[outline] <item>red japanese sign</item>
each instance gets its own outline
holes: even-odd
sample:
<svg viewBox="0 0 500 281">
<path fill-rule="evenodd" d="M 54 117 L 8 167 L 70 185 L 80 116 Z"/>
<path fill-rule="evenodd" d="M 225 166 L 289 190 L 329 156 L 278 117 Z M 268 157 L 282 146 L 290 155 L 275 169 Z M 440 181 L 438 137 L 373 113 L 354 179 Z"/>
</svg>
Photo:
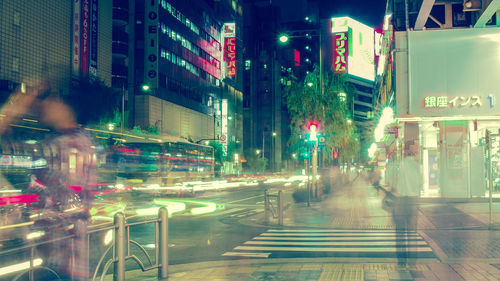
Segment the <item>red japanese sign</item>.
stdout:
<svg viewBox="0 0 500 281">
<path fill-rule="evenodd" d="M 234 77 L 236 74 L 236 45 L 235 38 L 233 37 L 231 38 L 225 38 L 224 43 L 224 59 L 226 63 L 226 76 L 230 77 Z"/>
<path fill-rule="evenodd" d="M 334 69 L 335 72 L 343 73 L 347 72 L 348 50 L 348 37 L 347 32 L 343 32 L 339 33 L 334 34 L 334 55 L 333 59 Z"/>
</svg>

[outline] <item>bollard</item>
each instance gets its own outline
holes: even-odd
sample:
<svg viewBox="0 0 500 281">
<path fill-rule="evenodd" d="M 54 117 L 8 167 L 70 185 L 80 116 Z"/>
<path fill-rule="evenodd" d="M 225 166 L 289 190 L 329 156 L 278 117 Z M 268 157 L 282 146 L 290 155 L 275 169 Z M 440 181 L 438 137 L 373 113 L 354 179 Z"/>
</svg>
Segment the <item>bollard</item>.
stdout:
<svg viewBox="0 0 500 281">
<path fill-rule="evenodd" d="M 283 225 L 283 193 L 281 189 L 278 193 L 278 225 L 281 226 Z"/>
<path fill-rule="evenodd" d="M 265 220 L 265 224 L 269 224 L 269 199 L 268 192 L 269 191 L 265 190 L 264 195 L 265 208 L 264 212 Z"/>
<path fill-rule="evenodd" d="M 126 247 L 125 232 L 126 232 L 125 228 L 126 224 L 124 214 L 120 212 L 114 215 L 114 222 L 115 228 L 114 233 L 115 247 L 114 245 L 115 257 L 114 267 L 113 280 L 116 281 L 125 281 L 125 267 L 126 255 L 125 251 Z"/>
<path fill-rule="evenodd" d="M 160 241 L 159 245 L 160 249 L 160 258 L 159 263 L 160 265 L 158 275 L 159 279 L 166 279 L 168 276 L 168 211 L 166 207 L 161 207 L 158 214 L 160 222 L 159 223 L 159 237 Z"/>
</svg>

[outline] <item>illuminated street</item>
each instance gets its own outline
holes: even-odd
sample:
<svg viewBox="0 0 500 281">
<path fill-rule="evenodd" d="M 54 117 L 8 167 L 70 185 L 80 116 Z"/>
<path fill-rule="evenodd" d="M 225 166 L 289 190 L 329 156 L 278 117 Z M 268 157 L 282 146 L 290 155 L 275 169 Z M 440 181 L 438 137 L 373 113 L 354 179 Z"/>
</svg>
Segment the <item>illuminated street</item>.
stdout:
<svg viewBox="0 0 500 281">
<path fill-rule="evenodd" d="M 459 281 L 500 280 L 500 0 L 105 0 L 37 1 L 0 0 L 0 281 L 95 281 L 99 280 L 242 281 L 392 281 L 401 280 Z"/>
</svg>

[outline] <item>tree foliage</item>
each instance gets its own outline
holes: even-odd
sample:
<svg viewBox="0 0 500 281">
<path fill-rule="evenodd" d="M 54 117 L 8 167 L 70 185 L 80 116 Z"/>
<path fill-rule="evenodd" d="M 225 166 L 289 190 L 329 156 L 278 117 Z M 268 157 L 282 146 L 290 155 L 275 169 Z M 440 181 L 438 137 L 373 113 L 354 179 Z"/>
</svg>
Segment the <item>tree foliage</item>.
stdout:
<svg viewBox="0 0 500 281">
<path fill-rule="evenodd" d="M 266 168 L 268 163 L 268 159 L 264 157 L 261 157 L 261 155 L 255 153 L 255 151 L 251 150 L 246 150 L 245 153 L 246 165 L 252 172 L 257 173 L 262 173 L 264 172 Z"/>
<path fill-rule="evenodd" d="M 107 86 L 102 80 L 98 80 L 82 79 L 82 80 L 74 82 L 71 87 L 70 93 L 66 98 L 68 102 L 73 108 L 77 117 L 78 122 L 83 125 L 96 124 L 102 123 L 102 120 L 113 120 L 116 116 L 115 112 L 119 112 L 119 106 L 121 93 L 116 93 L 112 88 Z"/>
<path fill-rule="evenodd" d="M 339 154 L 339 160 L 343 162 L 354 158 L 358 158 L 359 152 L 359 138 L 357 130 L 354 124 L 351 120 L 354 89 L 347 81 L 347 75 L 337 74 L 330 71 L 324 73 L 324 94 L 321 93 L 321 81 L 319 69 L 316 67 L 313 72 L 308 73 L 302 81 L 294 76 L 291 77 L 291 83 L 285 88 L 284 95 L 286 105 L 290 116 L 291 136 L 289 142 L 292 151 L 299 151 L 304 145 L 304 134 L 308 130 L 307 125 L 313 122 L 319 123 L 319 129 L 325 138 L 325 146 L 328 157 L 331 161 L 331 152 L 336 150 Z M 343 92 L 346 98 L 343 98 Z"/>
</svg>

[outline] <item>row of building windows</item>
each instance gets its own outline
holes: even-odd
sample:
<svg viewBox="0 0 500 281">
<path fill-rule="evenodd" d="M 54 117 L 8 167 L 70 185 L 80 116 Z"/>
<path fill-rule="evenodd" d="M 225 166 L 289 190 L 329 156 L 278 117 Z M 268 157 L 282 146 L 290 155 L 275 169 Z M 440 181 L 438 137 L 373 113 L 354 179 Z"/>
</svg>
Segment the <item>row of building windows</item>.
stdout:
<svg viewBox="0 0 500 281">
<path fill-rule="evenodd" d="M 178 10 L 173 7 L 170 3 L 165 0 L 160 0 L 160 6 L 165 9 L 175 18 L 179 21 L 184 24 L 195 33 L 217 49 L 221 52 L 221 44 L 214 38 L 209 34 L 202 29 L 195 25 L 191 20 L 186 17 Z M 214 24 L 216 25 L 210 24 L 214 26 L 215 30 L 222 30 L 220 24 Z"/>
<path fill-rule="evenodd" d="M 160 23 L 160 29 L 163 34 L 165 34 L 175 41 L 181 42 L 181 45 L 195 54 L 199 56 L 213 65 L 220 69 L 220 61 L 212 56 L 202 49 L 182 36 L 179 32 L 176 32 L 165 24 L 166 23 Z"/>
<path fill-rule="evenodd" d="M 160 29 L 163 34 L 165 34 L 171 38 L 172 40 L 181 42 L 182 46 L 194 53 L 198 55 L 200 55 L 200 48 L 183 37 L 180 33 L 176 32 L 169 27 L 164 23 L 160 23 Z"/>
<path fill-rule="evenodd" d="M 161 58 L 163 58 L 179 66 L 184 68 L 189 71 L 193 74 L 197 76 L 199 76 L 199 71 L 198 67 L 176 55 L 175 54 L 170 52 L 163 48 L 160 48 L 160 54 Z"/>
<path fill-rule="evenodd" d="M 200 77 L 204 79 L 208 82 L 213 85 L 219 86 L 219 81 L 217 78 L 187 61 L 175 54 L 163 48 L 160 48 L 160 57 L 176 65 L 186 69 L 187 70 L 193 74 Z"/>
<path fill-rule="evenodd" d="M 165 9 L 173 16 L 177 19 L 184 24 L 195 33 L 200 36 L 200 30 L 198 26 L 197 26 L 190 20 L 186 17 L 179 11 L 174 8 L 170 3 L 166 2 L 166 0 L 161 0 L 160 6 L 164 9 Z"/>
</svg>

